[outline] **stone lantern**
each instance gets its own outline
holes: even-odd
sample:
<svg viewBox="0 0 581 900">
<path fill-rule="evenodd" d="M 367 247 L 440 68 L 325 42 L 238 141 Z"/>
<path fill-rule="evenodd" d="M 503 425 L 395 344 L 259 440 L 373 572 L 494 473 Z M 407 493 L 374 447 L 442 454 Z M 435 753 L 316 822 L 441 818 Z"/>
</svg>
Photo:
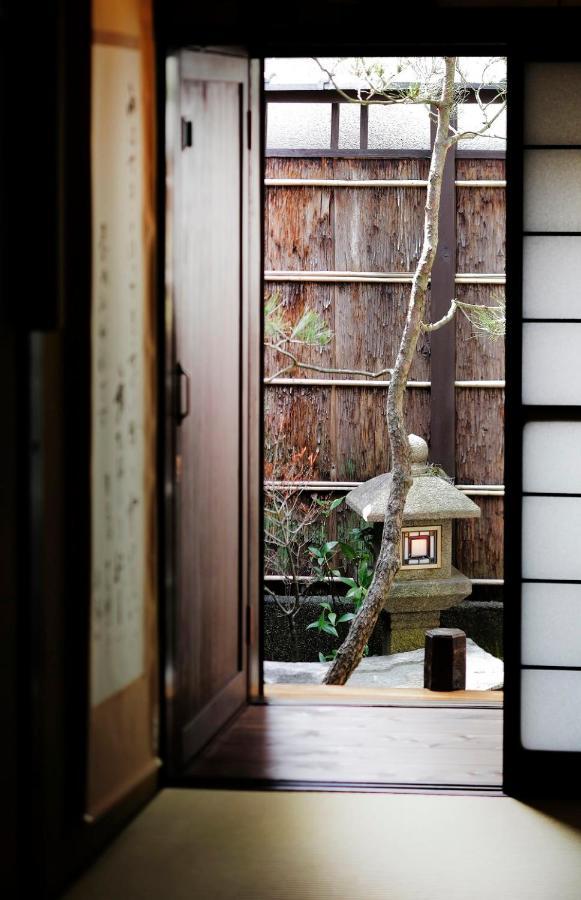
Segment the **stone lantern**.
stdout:
<svg viewBox="0 0 581 900">
<path fill-rule="evenodd" d="M 440 626 L 440 611 L 456 605 L 472 592 L 471 581 L 452 565 L 452 520 L 460 518 L 477 518 L 482 513 L 476 504 L 454 486 L 434 472 L 427 463 L 428 455 L 427 443 L 420 437 L 409 434 L 413 483 L 407 495 L 404 511 L 400 555 L 400 570 L 393 583 L 384 608 L 389 616 L 389 635 L 386 652 L 395 653 L 424 647 L 425 630 Z M 380 542 L 391 477 L 389 473 L 375 477 L 355 488 L 346 497 L 347 504 L 367 522 L 375 523 L 375 541 L 377 550 Z"/>
</svg>

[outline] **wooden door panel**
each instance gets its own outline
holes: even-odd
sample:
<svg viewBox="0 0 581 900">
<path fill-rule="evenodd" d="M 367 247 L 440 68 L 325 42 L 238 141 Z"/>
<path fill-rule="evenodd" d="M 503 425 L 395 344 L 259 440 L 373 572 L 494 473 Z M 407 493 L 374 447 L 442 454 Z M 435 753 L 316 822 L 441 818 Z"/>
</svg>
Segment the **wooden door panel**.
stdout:
<svg viewBox="0 0 581 900">
<path fill-rule="evenodd" d="M 242 243 L 246 154 L 244 136 L 248 60 L 231 61 L 221 72 L 219 56 L 205 58 L 197 78 L 196 54 L 183 54 L 178 95 L 180 144 L 176 147 L 174 198 L 174 287 L 176 354 L 182 373 L 176 390 L 181 407 L 176 437 L 177 585 L 177 701 L 182 761 L 194 754 L 246 698 L 246 670 L 243 609 L 245 594 L 243 581 L 241 496 L 242 484 L 242 376 L 241 365 L 243 262 Z"/>
</svg>

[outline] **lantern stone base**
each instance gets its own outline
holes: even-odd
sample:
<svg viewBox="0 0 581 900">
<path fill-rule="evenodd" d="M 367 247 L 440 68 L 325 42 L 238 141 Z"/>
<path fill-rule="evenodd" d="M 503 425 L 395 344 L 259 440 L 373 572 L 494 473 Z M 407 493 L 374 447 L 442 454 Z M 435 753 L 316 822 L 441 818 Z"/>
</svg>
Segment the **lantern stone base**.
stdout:
<svg viewBox="0 0 581 900">
<path fill-rule="evenodd" d="M 440 612 L 458 604 L 472 592 L 472 585 L 470 580 L 452 566 L 451 576 L 447 578 L 412 581 L 396 578 L 392 586 L 389 597 L 384 606 L 385 611 L 389 614 L 389 628 L 385 653 L 399 653 L 424 647 L 426 630 L 440 626 Z"/>
<path fill-rule="evenodd" d="M 391 654 L 415 650 L 424 646 L 426 631 L 438 627 L 440 623 L 440 613 L 431 614 L 421 613 L 402 613 L 400 614 L 389 614 L 388 619 L 389 623 L 388 627 L 386 653 Z"/>
</svg>

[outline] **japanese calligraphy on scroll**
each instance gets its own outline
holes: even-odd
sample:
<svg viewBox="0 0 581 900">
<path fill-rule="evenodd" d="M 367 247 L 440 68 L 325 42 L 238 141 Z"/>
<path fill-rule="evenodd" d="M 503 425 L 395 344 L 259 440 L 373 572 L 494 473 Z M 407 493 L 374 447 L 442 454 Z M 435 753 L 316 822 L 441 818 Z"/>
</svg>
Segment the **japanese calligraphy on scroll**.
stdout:
<svg viewBox="0 0 581 900">
<path fill-rule="evenodd" d="M 143 142 L 140 53 L 133 47 L 93 44 L 92 139 L 93 301 L 92 326 L 92 555 L 91 638 L 91 706 L 96 706 L 143 675 L 145 662 L 144 565 L 146 535 L 144 518 L 145 462 L 144 343 L 145 267 L 143 240 Z"/>
</svg>

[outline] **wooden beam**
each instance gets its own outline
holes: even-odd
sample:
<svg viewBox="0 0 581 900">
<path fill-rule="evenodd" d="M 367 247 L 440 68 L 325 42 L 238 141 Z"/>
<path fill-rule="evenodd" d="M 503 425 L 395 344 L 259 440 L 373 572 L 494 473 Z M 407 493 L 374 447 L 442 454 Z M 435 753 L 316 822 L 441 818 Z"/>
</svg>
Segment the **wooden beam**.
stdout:
<svg viewBox="0 0 581 900">
<path fill-rule="evenodd" d="M 265 150 L 266 157 L 295 158 L 330 158 L 353 159 L 430 159 L 431 152 L 429 148 L 413 148 L 405 149 L 393 148 L 375 149 L 359 148 L 332 150 L 328 148 L 271 148 Z M 457 149 L 456 154 L 457 159 L 505 160 L 507 153 L 503 150 Z"/>
<path fill-rule="evenodd" d="M 289 85 L 283 86 L 267 85 L 264 91 L 266 102 L 281 103 L 340 103 L 359 102 L 359 90 L 351 89 L 340 90 L 325 88 L 315 85 Z M 475 84 L 462 86 L 465 93 L 462 103 L 476 103 L 476 91 L 480 90 L 480 99 L 488 104 L 498 96 L 498 90 L 495 86 L 487 87 L 481 87 Z M 411 85 L 402 84 L 385 92 L 387 96 L 391 96 L 396 100 L 401 97 L 401 90 L 406 90 Z M 361 91 L 361 99 L 365 102 L 365 91 Z M 367 104 L 366 109 L 371 104 Z"/>
</svg>

